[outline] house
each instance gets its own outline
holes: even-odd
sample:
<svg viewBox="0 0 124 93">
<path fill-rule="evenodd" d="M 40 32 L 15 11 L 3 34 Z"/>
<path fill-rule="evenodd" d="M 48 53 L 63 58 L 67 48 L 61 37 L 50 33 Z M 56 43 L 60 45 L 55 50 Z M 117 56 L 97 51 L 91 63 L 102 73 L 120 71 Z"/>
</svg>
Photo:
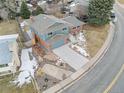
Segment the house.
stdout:
<svg viewBox="0 0 124 93">
<path fill-rule="evenodd" d="M 15 73 L 17 69 L 20 65 L 20 61 L 18 55 L 18 47 L 16 41 L 17 35 L 9 35 L 5 36 L 0 36 L 0 75 L 7 73 Z"/>
<path fill-rule="evenodd" d="M 28 37 L 32 40 L 32 44 L 34 45 L 37 44 L 41 47 L 48 51 L 52 49 L 57 48 L 67 43 L 68 42 L 69 34 L 73 34 L 73 35 L 78 33 L 81 29 L 82 30 L 84 23 L 80 21 L 75 17 L 73 16 L 69 16 L 65 18 L 61 19 L 59 19 L 51 15 L 39 14 L 41 15 L 35 16 L 30 17 L 30 19 L 22 21 L 20 24 L 21 30 L 22 28 L 23 33 L 26 32 L 28 36 L 26 37 Z"/>
<path fill-rule="evenodd" d="M 76 17 L 80 17 L 84 15 L 87 15 L 88 12 L 89 0 L 75 0 L 70 4 L 69 9 L 70 7 L 70 12 L 72 12 Z"/>
<path fill-rule="evenodd" d="M 73 25 L 67 22 L 57 18 L 51 15 L 47 15 L 41 14 L 39 15 L 33 18 L 35 19 L 31 20 L 34 21 L 31 25 L 31 27 L 30 27 L 34 37 L 33 42 L 34 44 L 38 43 L 40 46 L 46 50 L 49 50 L 60 47 L 61 46 L 66 43 L 67 43 L 69 31 L 70 31 L 69 26 L 71 26 Z"/>
<path fill-rule="evenodd" d="M 8 12 L 6 8 L 1 8 L 0 11 L 0 17 L 4 20 L 8 20 Z"/>
</svg>

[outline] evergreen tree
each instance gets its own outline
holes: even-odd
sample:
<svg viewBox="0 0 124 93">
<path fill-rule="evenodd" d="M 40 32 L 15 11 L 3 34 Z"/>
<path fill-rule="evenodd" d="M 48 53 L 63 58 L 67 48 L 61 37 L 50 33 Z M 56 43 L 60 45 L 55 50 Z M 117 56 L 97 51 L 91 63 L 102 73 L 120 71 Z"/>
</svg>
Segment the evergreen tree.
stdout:
<svg viewBox="0 0 124 93">
<path fill-rule="evenodd" d="M 31 13 L 30 12 L 28 9 L 28 8 L 25 2 L 22 2 L 20 12 L 21 17 L 25 19 L 28 19 L 29 18 Z"/>
<path fill-rule="evenodd" d="M 36 10 L 32 11 L 32 15 L 37 16 L 35 15 L 43 14 L 44 13 L 43 9 L 39 6 L 37 6 Z"/>
<path fill-rule="evenodd" d="M 91 0 L 89 4 L 88 12 L 89 20 L 88 19 L 90 25 L 91 24 L 100 25 L 104 25 L 108 23 L 109 23 L 110 19 L 111 10 L 113 9 L 114 0 Z"/>
</svg>

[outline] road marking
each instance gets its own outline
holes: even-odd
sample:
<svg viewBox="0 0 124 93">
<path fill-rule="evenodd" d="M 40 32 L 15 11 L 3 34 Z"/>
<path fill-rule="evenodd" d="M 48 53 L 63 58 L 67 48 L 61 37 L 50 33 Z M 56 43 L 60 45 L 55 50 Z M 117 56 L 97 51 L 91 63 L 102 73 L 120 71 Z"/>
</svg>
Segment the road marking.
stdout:
<svg viewBox="0 0 124 93">
<path fill-rule="evenodd" d="M 124 64 L 123 64 L 119 72 L 118 73 L 109 85 L 105 90 L 103 93 L 109 93 L 109 92 L 115 84 L 120 76 L 124 70 Z"/>
</svg>

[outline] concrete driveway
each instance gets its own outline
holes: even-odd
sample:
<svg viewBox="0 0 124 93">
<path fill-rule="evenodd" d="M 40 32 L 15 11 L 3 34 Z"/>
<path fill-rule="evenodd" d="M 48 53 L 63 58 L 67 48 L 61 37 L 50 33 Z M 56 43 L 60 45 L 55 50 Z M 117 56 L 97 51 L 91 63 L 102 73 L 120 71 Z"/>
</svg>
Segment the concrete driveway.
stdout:
<svg viewBox="0 0 124 93">
<path fill-rule="evenodd" d="M 55 49 L 54 48 L 53 52 L 68 64 L 73 68 L 76 70 L 77 70 L 84 66 L 89 60 L 83 56 L 79 54 L 70 48 L 69 49 L 69 44 L 67 44 L 63 46 Z"/>
</svg>

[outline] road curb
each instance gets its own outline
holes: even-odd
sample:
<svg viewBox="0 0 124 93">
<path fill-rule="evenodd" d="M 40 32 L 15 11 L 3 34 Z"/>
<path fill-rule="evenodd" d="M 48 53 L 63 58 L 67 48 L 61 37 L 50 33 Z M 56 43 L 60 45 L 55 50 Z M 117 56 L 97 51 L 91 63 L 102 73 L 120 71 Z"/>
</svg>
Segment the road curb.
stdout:
<svg viewBox="0 0 124 93">
<path fill-rule="evenodd" d="M 95 66 L 99 61 L 100 60 L 101 60 L 104 55 L 105 55 L 109 48 L 111 44 L 114 37 L 114 33 L 115 31 L 114 30 L 115 28 L 113 24 L 111 22 L 110 24 L 110 28 L 108 32 L 109 32 L 108 36 L 105 42 L 102 47 L 98 52 L 90 61 L 91 62 L 89 62 L 79 70 L 71 75 L 71 76 L 64 80 L 52 87 L 43 92 L 44 93 L 60 93 L 64 90 L 68 88 L 68 87 L 72 85 L 81 78 L 87 73 L 94 67 L 95 67 Z"/>
</svg>

